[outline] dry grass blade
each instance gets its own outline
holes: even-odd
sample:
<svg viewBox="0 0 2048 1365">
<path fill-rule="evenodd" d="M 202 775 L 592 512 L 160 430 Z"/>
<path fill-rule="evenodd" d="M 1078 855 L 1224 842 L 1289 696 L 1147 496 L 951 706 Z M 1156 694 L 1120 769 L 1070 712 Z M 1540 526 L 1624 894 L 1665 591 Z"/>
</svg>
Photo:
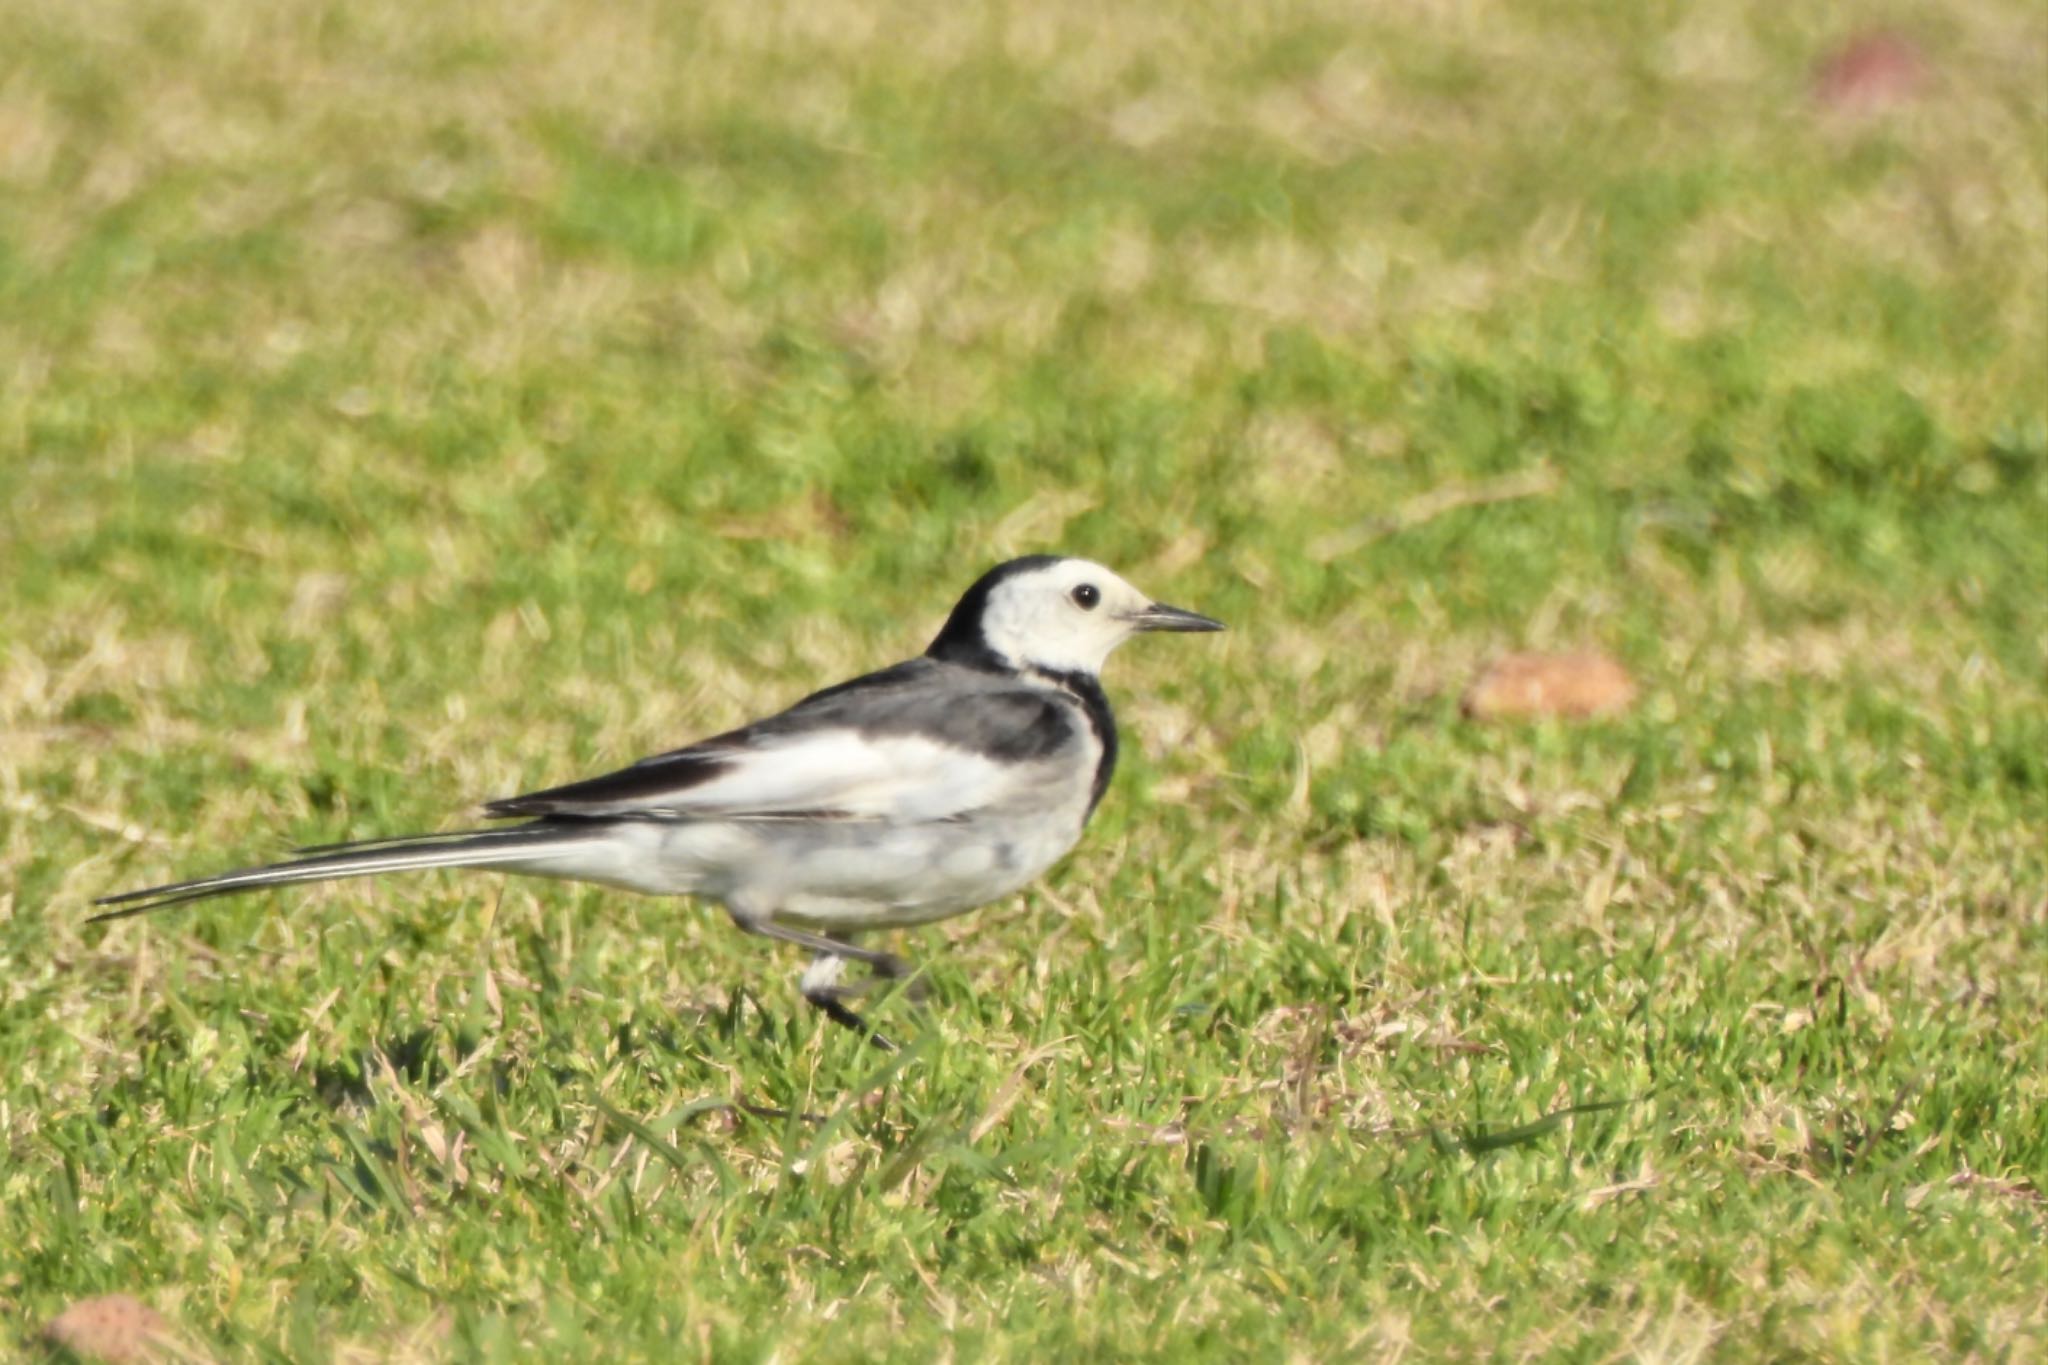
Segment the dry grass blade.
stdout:
<svg viewBox="0 0 2048 1365">
<path fill-rule="evenodd" d="M 1422 493 L 1400 504 L 1390 516 L 1367 519 L 1348 528 L 1324 535 L 1309 543 L 1308 555 L 1318 563 L 1327 563 L 1363 549 L 1377 540 L 1424 524 L 1446 514 L 1466 508 L 1551 495 L 1560 487 L 1560 479 L 1554 467 L 1544 464 L 1482 482 L 1456 482 Z"/>
</svg>

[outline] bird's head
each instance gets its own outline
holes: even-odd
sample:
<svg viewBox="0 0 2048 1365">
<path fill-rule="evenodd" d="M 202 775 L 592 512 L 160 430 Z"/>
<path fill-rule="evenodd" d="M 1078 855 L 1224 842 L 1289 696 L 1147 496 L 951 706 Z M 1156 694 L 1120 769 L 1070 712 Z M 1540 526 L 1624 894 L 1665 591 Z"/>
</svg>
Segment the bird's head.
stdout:
<svg viewBox="0 0 2048 1365">
<path fill-rule="evenodd" d="M 1087 560 L 1047 556 L 1031 556 L 1002 563 L 982 576 L 963 596 L 927 652 L 930 656 L 981 667 L 1098 674 L 1109 654 L 1131 635 L 1146 631 L 1216 631 L 1225 628 L 1216 620 L 1154 601 L 1107 568 Z"/>
</svg>

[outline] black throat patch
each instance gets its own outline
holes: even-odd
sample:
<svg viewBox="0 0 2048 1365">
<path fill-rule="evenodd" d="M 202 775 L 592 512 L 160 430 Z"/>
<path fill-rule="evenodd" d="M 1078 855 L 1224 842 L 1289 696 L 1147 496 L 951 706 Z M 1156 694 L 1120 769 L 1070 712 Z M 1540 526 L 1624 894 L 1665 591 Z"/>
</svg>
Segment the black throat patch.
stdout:
<svg viewBox="0 0 2048 1365">
<path fill-rule="evenodd" d="M 1088 813 L 1090 817 L 1104 795 L 1114 771 L 1118 755 L 1118 736 L 1113 712 L 1098 678 L 1079 670 L 1065 671 L 1031 668 L 1031 675 L 1063 690 L 1080 702 L 1090 726 L 1100 745 L 1101 752 L 1093 779 Z"/>
</svg>

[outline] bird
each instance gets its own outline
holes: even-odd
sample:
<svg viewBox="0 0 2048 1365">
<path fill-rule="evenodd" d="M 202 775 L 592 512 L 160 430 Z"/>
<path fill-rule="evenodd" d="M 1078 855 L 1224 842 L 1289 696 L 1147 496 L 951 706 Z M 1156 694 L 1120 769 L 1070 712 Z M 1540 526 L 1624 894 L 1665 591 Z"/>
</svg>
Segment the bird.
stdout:
<svg viewBox="0 0 2048 1365">
<path fill-rule="evenodd" d="M 518 823 L 301 848 L 290 859 L 99 898 L 94 923 L 268 887 L 440 868 L 476 869 L 596 884 L 653 895 L 685 895 L 721 905 L 739 930 L 810 950 L 798 991 L 828 1018 L 891 1047 L 850 1005 L 877 985 L 914 976 L 910 962 L 856 941 L 861 935 L 942 921 L 1002 898 L 1032 883 L 1076 846 L 1118 763 L 1118 729 L 1099 676 L 1111 652 L 1140 632 L 1220 632 L 1222 621 L 1153 600 L 1103 565 L 1081 558 L 1031 554 L 995 565 L 966 589 L 923 654 L 815 692 L 776 714 L 603 775 L 483 803 L 484 818 Z"/>
</svg>

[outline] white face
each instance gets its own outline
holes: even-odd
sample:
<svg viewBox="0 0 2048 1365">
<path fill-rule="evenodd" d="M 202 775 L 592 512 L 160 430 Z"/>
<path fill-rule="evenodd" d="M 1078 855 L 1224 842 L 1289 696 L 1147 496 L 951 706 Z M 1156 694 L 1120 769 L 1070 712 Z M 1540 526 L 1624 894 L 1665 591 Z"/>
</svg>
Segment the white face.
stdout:
<svg viewBox="0 0 2048 1365">
<path fill-rule="evenodd" d="M 1102 565 L 1079 559 L 1063 559 L 1041 568 L 1006 579 L 992 593 L 982 615 L 983 636 L 989 647 L 1015 665 L 1098 674 L 1111 651 L 1143 627 L 1142 616 L 1152 605 L 1150 598 Z"/>
</svg>

